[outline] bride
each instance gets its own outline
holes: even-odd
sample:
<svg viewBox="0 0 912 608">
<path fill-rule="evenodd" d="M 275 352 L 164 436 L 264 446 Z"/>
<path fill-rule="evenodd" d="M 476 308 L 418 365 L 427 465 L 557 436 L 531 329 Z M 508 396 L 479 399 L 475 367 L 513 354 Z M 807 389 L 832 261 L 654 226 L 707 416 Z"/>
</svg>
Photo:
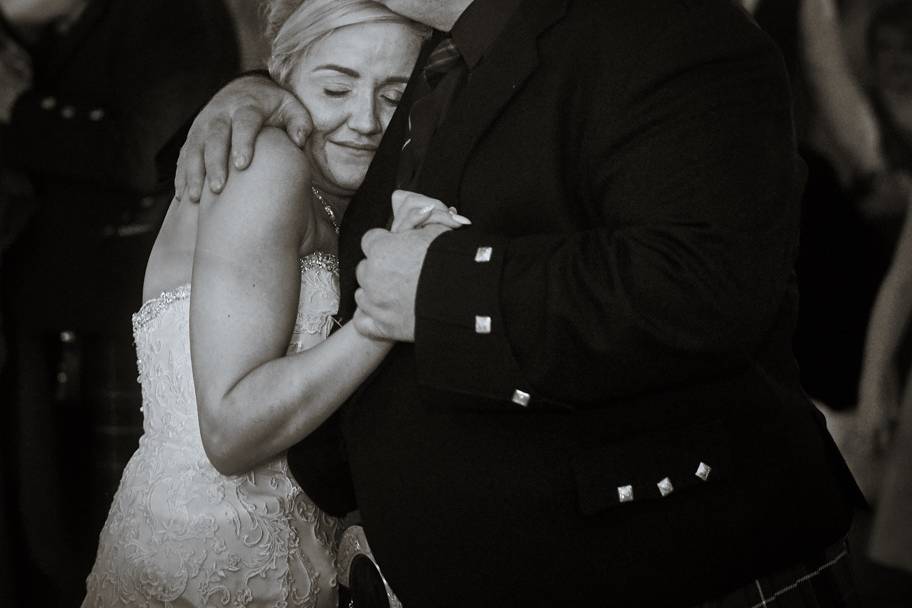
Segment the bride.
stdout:
<svg viewBox="0 0 912 608">
<path fill-rule="evenodd" d="M 200 205 L 174 200 L 148 261 L 142 307 L 132 318 L 143 394 L 144 435 L 126 468 L 100 537 L 96 561 L 88 580 L 84 606 L 336 606 L 337 597 L 335 554 L 340 522 L 319 511 L 290 475 L 283 451 L 320 426 L 387 354 L 390 344 L 361 336 L 350 322 L 328 337 L 338 303 L 337 246 L 338 221 L 363 177 L 396 106 L 429 30 L 367 0 L 273 0 L 268 8 L 273 41 L 269 73 L 299 97 L 312 117 L 313 129 L 302 152 L 278 129 L 262 131 L 249 169 L 232 173 L 218 196 L 207 192 Z M 401 191 L 394 196 L 394 231 L 432 222 L 455 228 L 466 221 L 430 199 Z"/>
</svg>

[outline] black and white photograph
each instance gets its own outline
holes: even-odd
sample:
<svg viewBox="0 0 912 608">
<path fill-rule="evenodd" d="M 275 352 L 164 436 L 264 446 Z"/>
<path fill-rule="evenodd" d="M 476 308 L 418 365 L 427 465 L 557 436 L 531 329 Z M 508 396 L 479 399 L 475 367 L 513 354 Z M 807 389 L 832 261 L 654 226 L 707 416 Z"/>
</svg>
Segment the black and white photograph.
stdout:
<svg viewBox="0 0 912 608">
<path fill-rule="evenodd" d="M 733 608 L 909 608 L 912 599 L 912 0 L 0 0 L 0 608 L 474 608 L 478 607 Z"/>
</svg>

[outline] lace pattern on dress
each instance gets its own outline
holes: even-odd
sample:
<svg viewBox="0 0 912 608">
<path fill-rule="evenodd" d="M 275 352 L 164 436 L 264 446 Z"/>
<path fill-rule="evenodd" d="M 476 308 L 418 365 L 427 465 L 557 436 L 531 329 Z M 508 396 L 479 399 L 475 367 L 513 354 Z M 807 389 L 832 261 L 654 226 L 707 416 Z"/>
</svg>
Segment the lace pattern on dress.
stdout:
<svg viewBox="0 0 912 608">
<path fill-rule="evenodd" d="M 292 476 L 284 454 L 243 475 L 224 476 L 208 462 L 200 436 L 189 347 L 190 285 L 183 285 L 146 302 L 132 318 L 143 397 L 144 432 L 139 447 L 126 466 L 99 541 L 96 561 L 88 580 L 84 607 L 107 608 L 117 606 L 156 607 L 201 606 L 327 608 L 336 604 L 335 554 L 341 530 L 338 520 L 325 514 L 309 499 Z M 296 333 L 287 350 L 292 354 L 325 338 L 338 302 L 337 260 L 328 254 L 307 256 L 303 261 Z"/>
</svg>

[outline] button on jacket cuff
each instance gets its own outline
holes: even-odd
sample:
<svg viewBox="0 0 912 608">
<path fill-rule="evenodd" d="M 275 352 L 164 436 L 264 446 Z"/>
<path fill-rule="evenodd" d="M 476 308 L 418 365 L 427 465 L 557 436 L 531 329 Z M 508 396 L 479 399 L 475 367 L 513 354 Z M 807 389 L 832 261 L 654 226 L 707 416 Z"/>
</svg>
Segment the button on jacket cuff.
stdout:
<svg viewBox="0 0 912 608">
<path fill-rule="evenodd" d="M 474 228 L 464 228 L 441 235 L 433 242 L 427 253 L 418 284 L 415 341 L 419 381 L 429 387 L 493 399 L 507 409 L 530 409 L 540 404 L 522 374 L 508 342 L 499 303 L 503 262 L 507 239 L 484 234 Z M 532 395 L 526 406 L 517 405 L 513 398 L 518 387 Z M 485 263 L 477 262 L 479 248 L 490 248 L 490 257 L 485 249 Z"/>
</svg>

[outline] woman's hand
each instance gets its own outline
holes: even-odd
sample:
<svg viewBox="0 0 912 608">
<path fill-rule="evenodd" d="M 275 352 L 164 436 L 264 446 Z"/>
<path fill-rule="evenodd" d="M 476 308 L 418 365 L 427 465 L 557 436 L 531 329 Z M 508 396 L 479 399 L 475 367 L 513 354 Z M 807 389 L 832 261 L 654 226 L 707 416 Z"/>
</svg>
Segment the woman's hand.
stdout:
<svg viewBox="0 0 912 608">
<path fill-rule="evenodd" d="M 194 120 L 185 143 L 180 152 L 175 179 L 175 194 L 179 200 L 186 194 L 192 201 L 199 201 L 202 192 L 203 180 L 207 180 L 211 192 L 221 192 L 227 178 L 229 152 L 235 169 L 244 169 L 251 163 L 256 138 L 264 125 L 274 126 L 285 130 L 294 143 L 301 148 L 313 128 L 309 113 L 293 94 L 277 85 L 269 77 L 252 75 L 236 79 L 219 91 Z"/>
<path fill-rule="evenodd" d="M 451 229 L 455 229 L 472 223 L 470 220 L 458 214 L 454 207 L 448 207 L 441 201 L 413 192 L 402 190 L 396 190 L 392 196 L 393 220 L 390 230 L 392 232 L 401 232 L 434 224 L 441 225 Z"/>
</svg>

